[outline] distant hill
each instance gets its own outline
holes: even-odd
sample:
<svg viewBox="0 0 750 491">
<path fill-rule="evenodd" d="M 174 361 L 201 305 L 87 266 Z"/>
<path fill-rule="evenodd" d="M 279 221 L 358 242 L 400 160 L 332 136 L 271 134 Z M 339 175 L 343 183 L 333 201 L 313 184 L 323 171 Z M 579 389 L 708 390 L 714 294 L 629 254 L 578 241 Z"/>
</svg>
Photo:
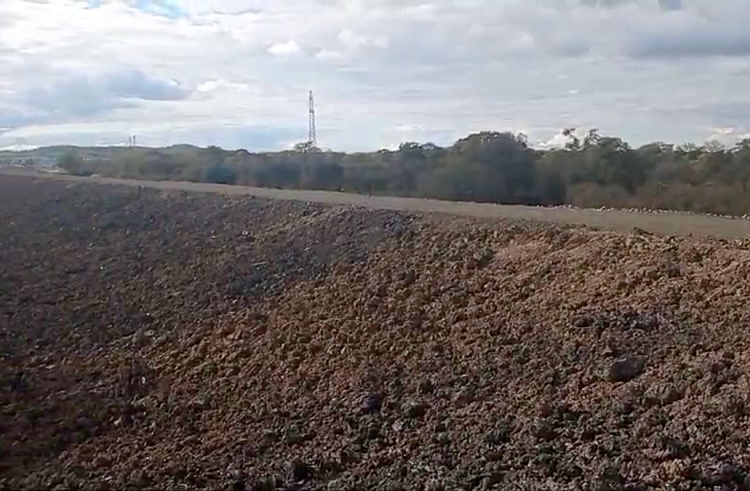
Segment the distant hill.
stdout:
<svg viewBox="0 0 750 491">
<path fill-rule="evenodd" d="M 0 160 L 9 159 L 19 159 L 44 157 L 45 158 L 58 158 L 67 153 L 74 152 L 84 158 L 103 158 L 133 150 L 133 147 L 115 146 L 98 147 L 96 146 L 85 146 L 61 145 L 59 146 L 50 146 L 27 150 L 20 151 L 0 150 Z M 173 152 L 180 152 L 200 150 L 202 148 L 189 144 L 180 144 L 167 147 L 134 147 L 142 151 Z"/>
</svg>

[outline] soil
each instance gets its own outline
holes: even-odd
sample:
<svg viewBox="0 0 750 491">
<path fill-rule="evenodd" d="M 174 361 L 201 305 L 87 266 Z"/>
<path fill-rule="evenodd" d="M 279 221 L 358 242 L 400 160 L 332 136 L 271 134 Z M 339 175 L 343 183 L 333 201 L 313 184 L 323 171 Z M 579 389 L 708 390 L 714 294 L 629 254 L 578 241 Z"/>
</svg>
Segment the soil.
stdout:
<svg viewBox="0 0 750 491">
<path fill-rule="evenodd" d="M 63 174 L 25 172 L 0 168 L 0 174 L 24 174 L 41 179 L 51 179 L 67 182 L 90 183 L 147 188 L 165 190 L 221 194 L 234 197 L 245 196 L 277 200 L 287 200 L 334 205 L 347 205 L 371 209 L 425 213 L 438 213 L 485 219 L 494 221 L 511 219 L 541 221 L 563 225 L 585 226 L 605 230 L 657 233 L 663 235 L 686 235 L 700 237 L 719 237 L 731 239 L 740 239 L 750 236 L 750 216 L 732 217 L 662 210 L 624 209 L 579 209 L 568 205 L 557 207 L 540 207 L 517 205 L 443 201 L 428 199 L 388 196 L 374 196 L 315 190 L 262 188 L 204 183 L 164 181 L 130 180 L 97 176 L 79 177 Z"/>
<path fill-rule="evenodd" d="M 612 232 L 518 220 L 484 220 L 362 208 L 55 180 L 4 176 L 0 178 L 0 488 L 16 489 L 451 490 L 455 489 L 632 490 L 750 489 L 748 374 L 750 366 L 749 241 Z"/>
</svg>

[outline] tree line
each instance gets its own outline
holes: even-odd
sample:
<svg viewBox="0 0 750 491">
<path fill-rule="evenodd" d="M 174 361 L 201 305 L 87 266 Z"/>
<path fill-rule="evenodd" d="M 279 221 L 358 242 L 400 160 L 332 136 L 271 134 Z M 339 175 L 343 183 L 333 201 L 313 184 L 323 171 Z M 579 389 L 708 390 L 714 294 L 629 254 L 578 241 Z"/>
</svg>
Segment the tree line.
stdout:
<svg viewBox="0 0 750 491">
<path fill-rule="evenodd" d="M 523 134 L 487 132 L 473 134 L 448 147 L 410 142 L 401 144 L 398 149 L 364 153 L 347 153 L 324 151 L 301 144 L 293 150 L 271 153 L 251 153 L 245 150 L 228 151 L 218 148 L 175 147 L 167 149 L 132 148 L 90 158 L 72 149 L 59 157 L 58 165 L 73 174 L 156 180 L 177 180 L 281 188 L 330 190 L 372 194 L 438 198 L 447 200 L 538 205 L 573 205 L 583 207 L 629 207 L 678 210 L 736 215 L 750 214 L 750 139 L 728 148 L 717 143 L 675 145 L 658 142 L 634 148 L 620 138 L 604 136 L 594 129 L 580 138 L 573 129 L 564 130 L 568 142 L 561 148 L 542 150 L 532 148 Z"/>
</svg>

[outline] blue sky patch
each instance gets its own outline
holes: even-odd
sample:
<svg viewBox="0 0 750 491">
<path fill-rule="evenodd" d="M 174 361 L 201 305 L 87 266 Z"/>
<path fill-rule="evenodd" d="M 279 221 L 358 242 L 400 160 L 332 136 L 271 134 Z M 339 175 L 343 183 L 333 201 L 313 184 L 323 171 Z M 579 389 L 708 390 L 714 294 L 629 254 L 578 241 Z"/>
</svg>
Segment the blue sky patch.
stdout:
<svg viewBox="0 0 750 491">
<path fill-rule="evenodd" d="M 174 19 L 185 17 L 188 14 L 179 6 L 179 2 L 170 0 L 134 0 L 130 2 L 132 6 L 141 11 Z M 88 0 L 88 8 L 94 9 L 102 6 L 102 0 Z"/>
</svg>

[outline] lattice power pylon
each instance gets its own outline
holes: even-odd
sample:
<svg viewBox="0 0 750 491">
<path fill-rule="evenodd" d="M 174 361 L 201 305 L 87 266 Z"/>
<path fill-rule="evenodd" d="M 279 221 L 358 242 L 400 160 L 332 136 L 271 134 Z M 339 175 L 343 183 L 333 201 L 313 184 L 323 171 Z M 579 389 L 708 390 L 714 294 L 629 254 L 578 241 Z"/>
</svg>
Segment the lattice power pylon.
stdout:
<svg viewBox="0 0 750 491">
<path fill-rule="evenodd" d="M 313 94 L 312 89 L 309 94 L 309 123 L 308 142 L 309 146 L 315 148 L 317 147 L 316 124 L 315 108 Z"/>
</svg>

